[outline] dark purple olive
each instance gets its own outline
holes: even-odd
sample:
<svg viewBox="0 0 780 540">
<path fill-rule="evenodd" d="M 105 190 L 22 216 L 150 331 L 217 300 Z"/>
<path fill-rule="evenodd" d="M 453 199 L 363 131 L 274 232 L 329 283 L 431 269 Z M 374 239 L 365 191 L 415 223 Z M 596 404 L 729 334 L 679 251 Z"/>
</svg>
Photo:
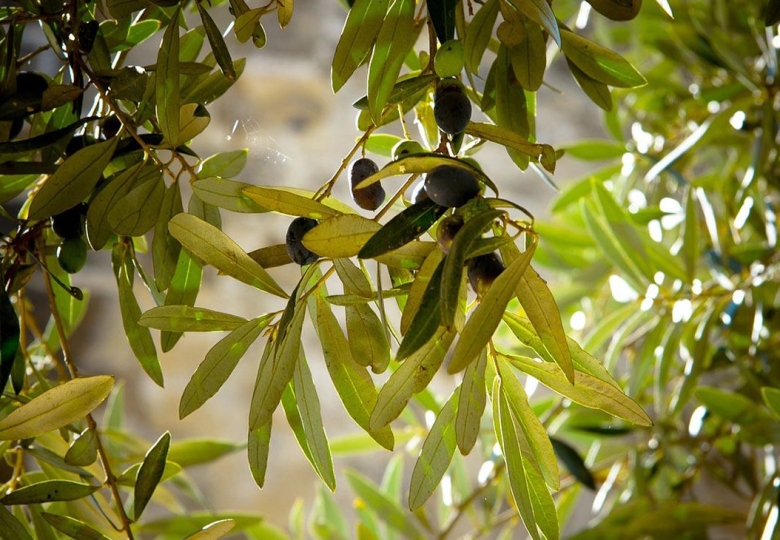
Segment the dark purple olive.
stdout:
<svg viewBox="0 0 780 540">
<path fill-rule="evenodd" d="M 460 83 L 453 79 L 445 79 L 440 82 L 437 88 L 434 101 L 434 118 L 439 128 L 444 132 L 450 135 L 457 135 L 463 132 L 470 121 L 472 110 L 471 102 L 464 92 Z"/>
<path fill-rule="evenodd" d="M 9 132 L 9 137 L 8 135 L 9 140 L 12 140 L 19 136 L 22 130 L 24 123 L 23 118 L 16 118 L 12 120 Z"/>
<path fill-rule="evenodd" d="M 385 199 L 385 192 L 380 182 L 376 182 L 362 189 L 355 189 L 358 184 L 379 170 L 377 164 L 369 158 L 362 158 L 353 162 L 350 166 L 349 174 L 352 197 L 356 204 L 363 209 L 373 211 L 379 208 L 383 203 Z"/>
<path fill-rule="evenodd" d="M 448 165 L 442 165 L 427 173 L 425 180 L 425 190 L 429 198 L 438 205 L 446 207 L 460 207 L 479 194 L 480 189 L 478 181 L 471 173 L 459 167 Z"/>
<path fill-rule="evenodd" d="M 451 245 L 457 233 L 462 227 L 464 222 L 462 216 L 455 214 L 442 219 L 437 229 L 437 242 L 444 253 L 448 253 Z"/>
<path fill-rule="evenodd" d="M 78 151 L 96 142 L 93 136 L 84 134 L 85 135 L 77 135 L 72 138 L 68 143 L 66 147 L 64 152 L 66 157 L 70 157 Z"/>
<path fill-rule="evenodd" d="M 429 198 L 426 192 L 425 187 L 425 181 L 420 181 L 422 182 L 417 183 L 413 190 L 411 197 L 411 203 L 416 204 L 425 200 Z"/>
<path fill-rule="evenodd" d="M 81 203 L 59 214 L 52 216 L 51 221 L 52 229 L 60 238 L 67 239 L 80 237 L 84 231 L 84 220 L 86 215 L 87 207 L 86 203 Z"/>
<path fill-rule="evenodd" d="M 503 271 L 505 267 L 499 256 L 495 253 L 491 253 L 473 258 L 468 261 L 467 270 L 468 279 L 472 288 L 479 296 L 483 296 L 494 281 Z"/>
<path fill-rule="evenodd" d="M 42 95 L 49 85 L 48 80 L 42 75 L 36 72 L 21 71 L 17 73 L 16 80 L 17 94 L 36 95 Z"/>
<path fill-rule="evenodd" d="M 307 249 L 303 244 L 303 238 L 306 233 L 318 225 L 318 220 L 303 217 L 298 217 L 291 222 L 286 235 L 286 245 L 288 254 L 293 261 L 301 266 L 310 264 L 318 260 L 320 256 Z"/>
<path fill-rule="evenodd" d="M 109 139 L 117 135 L 120 130 L 122 126 L 121 122 L 117 116 L 111 115 L 103 120 L 101 124 L 101 133 L 104 138 Z"/>
</svg>

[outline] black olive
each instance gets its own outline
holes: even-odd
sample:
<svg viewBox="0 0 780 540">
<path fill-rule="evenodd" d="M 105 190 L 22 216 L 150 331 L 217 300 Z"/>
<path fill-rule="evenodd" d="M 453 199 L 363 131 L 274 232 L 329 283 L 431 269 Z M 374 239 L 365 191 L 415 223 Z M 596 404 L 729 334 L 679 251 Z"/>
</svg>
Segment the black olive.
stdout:
<svg viewBox="0 0 780 540">
<path fill-rule="evenodd" d="M 376 182 L 362 189 L 355 189 L 358 184 L 379 170 L 375 162 L 367 158 L 362 158 L 355 161 L 351 164 L 349 173 L 352 197 L 356 204 L 363 209 L 373 211 L 379 208 L 383 203 L 385 199 L 385 192 L 380 182 Z"/>
<path fill-rule="evenodd" d="M 318 220 L 303 217 L 298 217 L 291 222 L 286 235 L 286 245 L 289 256 L 296 263 L 302 266 L 310 264 L 319 259 L 319 255 L 315 254 L 304 246 L 302 240 L 306 233 L 318 225 Z"/>
<path fill-rule="evenodd" d="M 437 124 L 442 131 L 450 135 L 457 135 L 463 132 L 470 121 L 472 110 L 471 102 L 464 92 L 461 85 L 457 81 L 445 79 L 441 81 L 437 88 L 434 101 L 434 117 Z"/>
<path fill-rule="evenodd" d="M 505 267 L 499 256 L 495 253 L 489 253 L 491 254 L 481 255 L 468 260 L 467 273 L 470 284 L 473 290 L 480 296 L 484 295 L 493 282 L 503 271 Z"/>
<path fill-rule="evenodd" d="M 425 181 L 425 190 L 429 198 L 438 205 L 446 207 L 457 207 L 461 206 L 479 194 L 480 189 L 478 181 L 471 173 L 459 167 L 448 165 L 442 165 L 427 173 Z"/>
<path fill-rule="evenodd" d="M 59 214 L 52 216 L 51 221 L 53 231 L 60 237 L 64 239 L 75 238 L 80 237 L 84 231 L 84 218 L 86 214 L 87 206 L 85 203 L 81 203 Z"/>
<path fill-rule="evenodd" d="M 455 214 L 442 219 L 437 229 L 437 241 L 443 252 L 448 253 L 455 236 L 462 227 L 464 222 L 462 216 Z"/>
</svg>

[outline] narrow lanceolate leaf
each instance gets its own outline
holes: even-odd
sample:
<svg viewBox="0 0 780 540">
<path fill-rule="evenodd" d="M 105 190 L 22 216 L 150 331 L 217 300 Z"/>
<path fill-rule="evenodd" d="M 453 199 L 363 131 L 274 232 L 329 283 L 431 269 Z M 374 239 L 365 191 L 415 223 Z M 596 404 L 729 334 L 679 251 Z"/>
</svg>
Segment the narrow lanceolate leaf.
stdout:
<svg viewBox="0 0 780 540">
<path fill-rule="evenodd" d="M 438 205 L 428 198 L 409 207 L 394 217 L 379 230 L 375 232 L 361 248 L 358 253 L 359 258 L 373 258 L 398 248 L 416 239 L 426 231 L 446 212 L 446 208 Z"/>
<path fill-rule="evenodd" d="M 471 452 L 478 438 L 483 414 L 485 409 L 487 396 L 485 382 L 485 372 L 487 360 L 487 349 L 484 349 L 477 361 L 468 365 L 464 372 L 463 382 L 460 388 L 459 404 L 455 424 L 456 441 L 461 454 L 466 455 Z"/>
<path fill-rule="evenodd" d="M 4 390 L 11 373 L 15 358 L 19 347 L 20 339 L 20 328 L 17 315 L 13 306 L 4 288 L 0 285 L 0 393 Z"/>
<path fill-rule="evenodd" d="M 410 483 L 408 503 L 409 508 L 413 511 L 419 508 L 428 500 L 440 483 L 444 474 L 450 465 L 456 446 L 455 419 L 458 409 L 459 390 L 456 390 L 439 413 L 424 442 L 414 468 Z"/>
<path fill-rule="evenodd" d="M 82 540 L 109 540 L 108 537 L 83 522 L 71 517 L 44 512 L 41 515 L 46 522 L 59 532 L 71 538 Z"/>
<path fill-rule="evenodd" d="M 510 149 L 516 150 L 532 158 L 536 161 L 540 161 L 544 168 L 550 172 L 554 172 L 555 168 L 555 151 L 553 147 L 547 144 L 530 143 L 526 138 L 519 134 L 509 130 L 491 124 L 470 122 L 464 132 L 475 137 L 498 143 Z"/>
<path fill-rule="evenodd" d="M 577 83 L 586 95 L 597 105 L 604 110 L 608 112 L 613 109 L 613 102 L 611 92 L 607 85 L 589 76 L 575 64 L 571 60 L 567 58 L 567 64 L 572 75 Z"/>
<path fill-rule="evenodd" d="M 382 446 L 392 450 L 394 443 L 393 433 L 388 425 L 374 431 L 370 427 L 369 420 L 376 403 L 378 394 L 372 379 L 367 370 L 356 363 L 352 357 L 349 345 L 338 322 L 326 301 L 321 295 L 317 295 L 313 305 L 314 319 L 320 339 L 327 368 L 343 404 L 349 415 Z"/>
<path fill-rule="evenodd" d="M 76 378 L 50 389 L 13 411 L 0 421 L 0 440 L 10 440 L 31 438 L 65 426 L 85 416 L 97 407 L 109 394 L 113 386 L 113 377 L 103 375 L 84 378 Z"/>
<path fill-rule="evenodd" d="M 175 272 L 181 248 L 181 244 L 171 236 L 168 230 L 168 223 L 172 217 L 183 211 L 183 205 L 178 184 L 173 184 L 166 189 L 163 199 L 161 210 L 156 223 L 152 246 L 152 250 L 155 280 L 158 290 L 167 290 Z"/>
<path fill-rule="evenodd" d="M 250 197 L 243 193 L 243 189 L 252 187 L 251 184 L 227 179 L 214 176 L 216 177 L 206 177 L 193 183 L 192 186 L 194 193 L 202 200 L 207 203 L 233 212 L 250 213 L 254 213 L 267 212 L 268 210 L 255 202 Z"/>
<path fill-rule="evenodd" d="M 402 313 L 400 325 L 401 334 L 404 335 L 408 332 L 412 322 L 418 311 L 433 274 L 438 268 L 445 254 L 439 249 L 434 249 L 426 258 L 416 275 L 414 280 L 408 293 L 407 300 Z"/>
<path fill-rule="evenodd" d="M 221 519 L 223 520 L 218 520 L 205 526 L 198 531 L 186 537 L 186 540 L 218 540 L 226 535 L 235 528 L 237 522 L 233 519 Z"/>
<path fill-rule="evenodd" d="M 465 62 L 466 68 L 472 73 L 477 74 L 482 58 L 490 40 L 495 23 L 499 10 L 499 0 L 488 0 L 479 9 L 475 14 L 470 24 L 468 25 L 464 42 Z"/>
<path fill-rule="evenodd" d="M 381 491 L 366 478 L 355 471 L 348 470 L 345 474 L 352 489 L 355 493 L 382 521 L 409 540 L 423 540 L 427 537 L 420 530 L 416 517 L 412 514 L 403 510 L 400 506 Z"/>
<path fill-rule="evenodd" d="M 280 401 L 285 388 L 292 378 L 299 355 L 301 344 L 301 334 L 306 310 L 299 305 L 294 307 L 292 318 L 283 333 L 278 339 L 271 355 L 264 357 L 259 367 L 250 407 L 249 424 L 250 431 L 257 429 L 268 423 L 270 418 Z M 288 302 L 288 308 L 296 303 L 295 296 Z"/>
<path fill-rule="evenodd" d="M 351 76 L 368 55 L 378 34 L 388 8 L 389 0 L 355 0 L 349 12 L 336 47 L 331 69 L 331 82 L 333 91 L 337 92 Z"/>
<path fill-rule="evenodd" d="M 511 4 L 530 19 L 543 27 L 561 48 L 562 43 L 562 36 L 557 24 L 555 16 L 547 0 L 510 0 Z"/>
<path fill-rule="evenodd" d="M 617 53 L 570 31 L 564 31 L 561 35 L 563 42 L 562 49 L 567 59 L 578 67 L 581 71 L 594 80 L 610 86 L 629 88 L 643 85 L 647 82 L 631 63 Z"/>
<path fill-rule="evenodd" d="M 426 173 L 441 165 L 446 165 L 459 168 L 469 172 L 480 181 L 493 188 L 493 182 L 480 170 L 463 160 L 435 153 L 419 153 L 398 159 L 387 164 L 376 173 L 365 179 L 356 186 L 359 189 L 363 189 L 374 183 L 386 178 L 394 176 Z"/>
<path fill-rule="evenodd" d="M 323 257 L 340 258 L 355 256 L 367 242 L 381 229 L 381 225 L 372 220 L 356 214 L 341 214 L 324 220 L 318 225 L 306 233 L 303 239 L 304 246 Z"/>
<path fill-rule="evenodd" d="M 31 504 L 61 501 L 72 501 L 86 497 L 98 490 L 101 486 L 94 486 L 77 482 L 62 480 L 46 480 L 19 488 L 6 495 L 0 499 L 0 503 L 4 505 Z"/>
<path fill-rule="evenodd" d="M 194 305 L 200 286 L 202 275 L 202 268 L 199 262 L 185 250 L 180 250 L 176 268 L 165 298 L 165 305 Z M 161 336 L 161 345 L 163 352 L 170 351 L 183 334 L 179 332 L 162 331 Z"/>
<path fill-rule="evenodd" d="M 163 476 L 171 437 L 169 432 L 165 432 L 155 443 L 146 454 L 137 474 L 134 489 L 134 515 L 135 521 L 139 519 L 150 500 L 156 488 Z"/>
<path fill-rule="evenodd" d="M 302 422 L 302 426 L 308 443 L 312 463 L 320 477 L 332 491 L 336 489 L 336 483 L 330 449 L 322 420 L 320 404 L 315 384 L 306 359 L 301 348 L 292 381 L 296 404 Z"/>
<path fill-rule="evenodd" d="M 450 328 L 454 323 L 455 315 L 458 308 L 460 293 L 460 288 L 466 259 L 473 246 L 483 233 L 503 212 L 496 210 L 488 210 L 468 220 L 455 235 L 449 251 L 443 263 L 441 289 L 441 322 Z"/>
<path fill-rule="evenodd" d="M 516 423 L 521 429 L 530 447 L 531 452 L 547 486 L 554 490 L 558 490 L 560 486 L 559 472 L 553 448 L 545 428 L 531 408 L 525 391 L 522 385 L 514 374 L 506 361 L 502 359 L 497 363 L 499 376 L 501 377 L 501 390 L 506 399 L 510 411 Z"/>
<path fill-rule="evenodd" d="M 493 283 L 477 307 L 468 319 L 457 343 L 448 369 L 448 373 L 455 373 L 463 369 L 476 358 L 489 341 L 500 322 L 504 311 L 526 269 L 529 265 L 536 247 L 535 241 L 505 269 Z"/>
<path fill-rule="evenodd" d="M 221 272 L 261 290 L 286 298 L 287 294 L 283 290 L 264 269 L 253 260 L 231 239 L 216 227 L 190 214 L 178 214 L 169 221 L 169 229 L 172 235 L 189 251 L 204 262 L 213 266 Z"/>
<path fill-rule="evenodd" d="M 271 211 L 289 215 L 305 217 L 313 219 L 322 219 L 338 215 L 342 213 L 322 203 L 296 193 L 280 188 L 250 186 L 242 189 L 242 193 L 261 206 Z"/>
<path fill-rule="evenodd" d="M 642 426 L 649 426 L 653 423 L 642 408 L 633 400 L 616 387 L 581 371 L 575 371 L 575 384 L 571 385 L 557 366 L 548 362 L 538 361 L 525 357 L 512 355 L 507 357 L 515 367 L 539 380 L 541 383 L 560 394 L 585 407 L 602 410 L 612 415 Z"/>
<path fill-rule="evenodd" d="M 283 28 L 287 26 L 291 20 L 293 14 L 294 8 L 294 0 L 276 0 L 277 10 L 277 16 L 280 27 Z"/>
<path fill-rule="evenodd" d="M 179 306 L 171 305 L 153 308 L 143 314 L 138 321 L 140 325 L 167 331 L 182 332 L 195 332 L 228 331 L 236 329 L 246 322 L 244 318 L 234 315 L 215 311 L 204 308 L 199 308 L 183 305 Z"/>
<path fill-rule="evenodd" d="M 166 141 L 171 145 L 175 145 L 179 138 L 179 112 L 180 108 L 179 73 L 179 41 L 178 22 L 181 8 L 179 6 L 172 15 L 163 37 L 158 54 L 156 66 L 155 79 L 156 112 L 159 126 Z"/>
<path fill-rule="evenodd" d="M 555 300 L 545 280 L 529 265 L 515 291 L 518 299 L 545 347 L 570 381 L 574 382 L 574 368 L 560 314 Z M 510 251 L 512 246 L 508 244 Z"/>
<path fill-rule="evenodd" d="M 567 443 L 554 437 L 549 437 L 555 453 L 558 458 L 577 481 L 581 483 L 589 489 L 595 491 L 596 487 L 595 481 L 591 472 L 585 464 L 583 459 L 577 451 Z"/>
<path fill-rule="evenodd" d="M 139 325 L 138 321 L 141 316 L 141 310 L 133 291 L 134 266 L 126 246 L 118 243 L 115 247 L 112 254 L 112 261 L 117 281 L 120 307 L 124 331 L 133 352 L 142 368 L 157 385 L 163 386 L 164 378 L 151 334 L 148 328 Z"/>
<path fill-rule="evenodd" d="M 183 418 L 199 408 L 219 390 L 232 373 L 239 361 L 272 319 L 266 315 L 244 322 L 210 349 L 183 391 L 179 407 L 179 417 Z"/>
<path fill-rule="evenodd" d="M 88 146 L 76 152 L 62 163 L 54 174 L 47 178 L 35 194 L 29 208 L 27 216 L 30 220 L 40 220 L 62 212 L 83 201 L 99 181 L 104 170 L 109 163 L 117 146 L 119 138 L 115 137 L 108 140 Z"/>
<path fill-rule="evenodd" d="M 532 24 L 526 24 L 526 37 L 521 43 L 509 49 L 509 58 L 511 66 L 517 80 L 526 91 L 536 91 L 541 87 L 546 67 L 546 40 L 539 26 Z"/>
<path fill-rule="evenodd" d="M 65 462 L 70 465 L 86 467 L 95 462 L 98 456 L 98 440 L 94 429 L 86 428 L 74 441 L 70 446 L 64 457 Z"/>
<path fill-rule="evenodd" d="M 0 529 L 6 537 L 6 538 L 16 540 L 33 540 L 27 529 L 17 517 L 3 505 L 0 505 Z"/>
<path fill-rule="evenodd" d="M 410 324 L 410 328 L 403 339 L 396 354 L 396 360 L 400 361 L 416 351 L 430 340 L 441 326 L 441 318 L 442 274 L 446 258 L 439 264 L 431 276 L 428 288 L 425 290 L 419 306 Z"/>
<path fill-rule="evenodd" d="M 390 377 L 379 392 L 369 423 L 370 428 L 375 430 L 386 426 L 400 415 L 414 395 L 426 388 L 440 367 L 448 350 L 454 338 L 454 333 L 441 327 L 438 332 L 422 347 L 406 359 Z"/>
<path fill-rule="evenodd" d="M 529 457 L 528 445 L 512 416 L 506 398 L 502 392 L 493 390 L 498 406 L 498 413 L 501 432 L 499 440 L 506 463 L 510 489 L 522 519 L 528 531 L 535 540 L 546 538 L 559 538 L 559 527 L 554 502 L 541 474 Z"/>
<path fill-rule="evenodd" d="M 390 346 L 384 326 L 379 317 L 368 304 L 354 304 L 345 306 L 347 334 L 353 358 L 359 365 L 371 367 L 374 373 L 383 373 L 387 368 L 390 361 Z"/>
<path fill-rule="evenodd" d="M 223 73 L 230 81 L 234 81 L 236 77 L 236 73 L 230 53 L 228 48 L 224 41 L 219 28 L 213 20 L 201 2 L 197 2 L 196 4 L 208 39 L 215 59 L 220 67 Z"/>
<path fill-rule="evenodd" d="M 160 216 L 166 190 L 161 170 L 158 177 L 146 179 L 136 185 L 117 201 L 116 205 L 108 212 L 107 221 L 112 231 L 119 235 L 128 236 L 140 236 L 152 229 Z"/>
<path fill-rule="evenodd" d="M 247 454 L 251 473 L 256 484 L 262 488 L 264 484 L 267 468 L 272 427 L 272 422 L 270 418 L 267 423 L 253 430 L 249 431 Z"/>
<path fill-rule="evenodd" d="M 367 92 L 369 100 L 369 111 L 375 124 L 380 122 L 382 111 L 392 91 L 397 79 L 404 60 L 412 44 L 414 33 L 414 16 L 415 4 L 414 0 L 393 0 L 379 31 L 369 65 Z"/>
</svg>

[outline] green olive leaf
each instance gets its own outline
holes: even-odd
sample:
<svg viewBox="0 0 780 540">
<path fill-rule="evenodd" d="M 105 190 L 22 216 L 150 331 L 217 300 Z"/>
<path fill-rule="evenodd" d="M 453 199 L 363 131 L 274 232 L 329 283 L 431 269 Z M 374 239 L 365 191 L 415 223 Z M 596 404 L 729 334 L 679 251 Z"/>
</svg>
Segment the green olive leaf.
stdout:
<svg viewBox="0 0 780 540">
<path fill-rule="evenodd" d="M 96 461 L 98 456 L 98 442 L 95 430 L 87 428 L 71 443 L 64 457 L 65 462 L 70 465 L 81 466 L 85 467 L 90 465 Z"/>
<path fill-rule="evenodd" d="M 487 361 L 487 349 L 484 349 L 477 361 L 470 364 L 465 369 L 462 383 L 459 390 L 460 394 L 457 415 L 455 419 L 455 427 L 456 441 L 461 454 L 468 455 L 475 445 L 479 435 L 482 417 L 484 413 L 487 398 L 485 380 L 485 372 Z"/>
<path fill-rule="evenodd" d="M 162 479 L 171 438 L 170 433 L 166 431 L 154 444 L 147 452 L 138 471 L 134 487 L 134 517 L 136 521 L 140 518 L 145 508 L 149 502 L 157 486 Z"/>
<path fill-rule="evenodd" d="M 113 385 L 113 376 L 94 376 L 73 379 L 42 393 L 9 414 L 0 421 L 0 440 L 28 439 L 62 427 L 85 416 L 98 406 L 108 395 Z"/>
<path fill-rule="evenodd" d="M 278 188 L 251 186 L 241 190 L 242 193 L 261 206 L 271 211 L 296 216 L 307 217 L 313 219 L 322 219 L 339 215 L 341 212 L 322 203 L 289 190 Z"/>
<path fill-rule="evenodd" d="M 366 243 L 382 228 L 377 222 L 356 214 L 341 214 L 324 220 L 304 235 L 303 244 L 313 252 L 323 257 L 336 258 L 343 258 L 357 255 L 363 249 Z"/>
<path fill-rule="evenodd" d="M 349 12 L 336 47 L 331 68 L 331 83 L 333 91 L 336 92 L 346 83 L 357 68 L 365 59 L 373 46 L 379 32 L 388 9 L 389 0 L 355 0 Z"/>
<path fill-rule="evenodd" d="M 259 289 L 281 297 L 286 298 L 287 294 L 283 290 L 264 269 L 253 260 L 231 239 L 216 227 L 190 214 L 181 213 L 175 216 L 169 221 L 169 231 L 182 245 L 194 255 L 206 263 L 216 268 L 221 272 Z"/>
<path fill-rule="evenodd" d="M 269 210 L 257 203 L 243 192 L 244 189 L 252 187 L 252 185 L 247 183 L 231 180 L 216 176 L 208 176 L 196 181 L 192 185 L 194 193 L 202 200 L 207 203 L 230 211 L 244 213 L 257 213 L 268 212 Z"/>
<path fill-rule="evenodd" d="M 160 216 L 166 191 L 161 172 L 158 178 L 152 177 L 148 178 L 125 194 L 108 213 L 107 220 L 112 231 L 119 235 L 128 236 L 141 236 L 153 228 Z"/>
<path fill-rule="evenodd" d="M 491 38 L 499 10 L 499 0 L 489 0 L 480 7 L 467 27 L 464 43 L 465 63 L 467 70 L 474 74 L 478 74 L 478 70 L 484 53 L 487 48 Z"/>
<path fill-rule="evenodd" d="M 432 379 L 442 364 L 455 334 L 443 328 L 439 328 L 435 336 L 407 358 L 390 377 L 379 392 L 375 406 L 371 414 L 369 426 L 373 429 L 378 429 L 386 426 L 400 415 L 414 395 L 424 390 Z"/>
<path fill-rule="evenodd" d="M 504 311 L 526 269 L 529 265 L 537 244 L 533 242 L 524 253 L 516 258 L 494 281 L 485 295 L 469 317 L 456 345 L 448 370 L 449 373 L 455 373 L 463 369 L 477 357 L 489 341 L 500 322 Z"/>
<path fill-rule="evenodd" d="M 533 21 L 542 26 L 555 41 L 560 48 L 562 44 L 562 35 L 559 29 L 556 18 L 549 3 L 545 0 L 508 0 L 514 7 Z"/>
<path fill-rule="evenodd" d="M 506 358 L 518 369 L 532 376 L 551 389 L 585 407 L 602 410 L 607 413 L 641 426 L 649 426 L 653 423 L 642 408 L 633 400 L 624 394 L 620 389 L 589 374 L 578 371 L 575 372 L 575 384 L 571 385 L 557 365 L 547 362 L 536 361 L 526 357 L 510 355 Z"/>
<path fill-rule="evenodd" d="M 155 282 L 159 291 L 168 289 L 176 269 L 181 248 L 181 244 L 168 233 L 168 223 L 173 216 L 183 212 L 183 205 L 178 184 L 173 184 L 167 188 L 163 198 L 160 213 L 156 222 L 152 246 L 153 263 Z"/>
<path fill-rule="evenodd" d="M 179 139 L 179 126 L 181 97 L 179 85 L 179 57 L 180 41 L 178 29 L 181 7 L 179 6 L 172 14 L 161 43 L 157 58 L 155 80 L 156 113 L 159 127 L 165 139 L 169 145 L 174 147 Z"/>
<path fill-rule="evenodd" d="M 387 99 L 386 106 L 392 106 L 403 102 L 423 92 L 435 82 L 436 76 L 432 74 L 426 74 L 399 81 L 394 85 L 390 94 Z M 353 104 L 353 107 L 362 110 L 369 110 L 369 103 L 368 96 L 364 96 Z M 385 135 L 386 134 L 378 134 L 373 137 Z"/>
<path fill-rule="evenodd" d="M 587 467 L 581 455 L 572 446 L 560 439 L 551 436 L 550 439 L 555 454 L 564 466 L 575 479 L 592 491 L 596 490 L 595 480 L 592 473 Z"/>
<path fill-rule="evenodd" d="M 409 488 L 408 507 L 413 511 L 421 507 L 430 497 L 439 485 L 451 462 L 456 446 L 455 418 L 458 410 L 459 389 L 456 389 L 438 414 L 423 444 L 413 470 Z"/>
<path fill-rule="evenodd" d="M 436 271 L 445 254 L 439 249 L 434 249 L 428 255 L 417 273 L 409 291 L 407 301 L 402 313 L 400 325 L 400 329 L 402 336 L 407 333 L 414 318 L 420 307 L 425 292 L 428 288 L 432 275 Z"/>
<path fill-rule="evenodd" d="M 262 267 L 267 269 L 282 266 L 292 262 L 287 249 L 286 244 L 277 244 L 258 249 L 248 253 L 249 256 Z"/>
<path fill-rule="evenodd" d="M 345 306 L 347 335 L 352 355 L 356 362 L 362 366 L 370 366 L 374 373 L 383 373 L 387 368 L 390 361 L 390 346 L 385 328 L 377 314 L 366 304 L 354 304 Z"/>
<path fill-rule="evenodd" d="M 61 533 L 72 538 L 87 540 L 109 540 L 109 538 L 80 520 L 66 516 L 44 512 L 41 515 L 44 520 L 55 529 Z M 20 539 L 24 537 L 19 536 Z"/>
<path fill-rule="evenodd" d="M 180 250 L 175 270 L 165 297 L 164 305 L 182 305 L 193 306 L 199 291 L 202 275 L 202 268 L 199 262 L 185 250 Z M 162 331 L 161 336 L 161 347 L 164 353 L 171 350 L 181 336 L 181 332 Z"/>
<path fill-rule="evenodd" d="M 276 0 L 277 10 L 277 16 L 280 27 L 284 28 L 288 25 L 291 20 L 293 14 L 294 8 L 294 0 Z"/>
<path fill-rule="evenodd" d="M 540 27 L 534 24 L 526 24 L 526 37 L 519 44 L 509 49 L 508 53 L 511 66 L 517 80 L 525 90 L 536 91 L 541 87 L 546 67 L 546 40 Z"/>
<path fill-rule="evenodd" d="M 606 85 L 625 88 L 631 88 L 646 85 L 647 81 L 629 62 L 617 53 L 611 50 L 568 30 L 564 30 L 561 35 L 563 41 L 562 48 L 566 58 L 590 78 Z"/>
<path fill-rule="evenodd" d="M 143 326 L 174 332 L 197 332 L 230 331 L 238 328 L 247 322 L 245 318 L 204 308 L 197 308 L 186 305 L 166 305 L 150 309 L 140 317 L 138 323 Z"/>
<path fill-rule="evenodd" d="M 230 53 L 219 28 L 209 14 L 201 2 L 197 2 L 196 5 L 214 56 L 224 75 L 231 81 L 236 80 L 236 73 Z M 179 139 L 188 140 L 191 138 L 178 137 Z"/>
<path fill-rule="evenodd" d="M 402 212 L 393 217 L 390 221 L 372 234 L 357 253 L 359 258 L 374 258 L 401 247 L 416 239 L 425 232 L 446 212 L 446 208 L 438 205 L 429 199 L 425 199 L 407 208 Z"/>
<path fill-rule="evenodd" d="M 242 357 L 271 321 L 271 316 L 265 315 L 245 322 L 237 327 L 210 349 L 183 391 L 179 407 L 179 417 L 184 418 L 200 407 L 209 399 L 214 396 L 227 380 Z"/>
<path fill-rule="evenodd" d="M 390 6 L 377 36 L 373 51 L 369 63 L 369 71 L 367 87 L 367 92 L 369 100 L 369 111 L 375 124 L 380 122 L 382 112 L 395 84 L 407 53 L 413 44 L 414 30 L 414 16 L 415 4 L 414 0 L 394 0 Z"/>
<path fill-rule="evenodd" d="M 21 487 L 9 493 L 0 499 L 0 503 L 4 505 L 23 505 L 61 501 L 71 501 L 80 499 L 89 496 L 101 487 L 82 483 L 64 480 L 47 480 Z"/>
<path fill-rule="evenodd" d="M 419 306 L 402 341 L 396 354 L 396 360 L 399 361 L 407 357 L 419 349 L 432 338 L 441 324 L 441 315 L 442 277 L 447 258 L 446 256 L 432 273 L 428 286 L 423 295 Z M 457 288 L 460 290 L 460 283 Z"/>
<path fill-rule="evenodd" d="M 62 163 L 52 175 L 48 177 L 35 194 L 30 205 L 27 216 L 31 220 L 40 220 L 62 212 L 83 201 L 95 187 L 112 158 L 118 143 L 118 137 L 114 137 L 106 141 L 87 146 L 76 152 Z"/>
<path fill-rule="evenodd" d="M 377 401 L 377 391 L 371 378 L 366 369 L 358 365 L 352 357 L 348 342 L 330 307 L 322 296 L 318 294 L 309 304 L 321 344 L 327 368 L 343 404 L 348 413 L 360 427 L 367 431 L 383 448 L 392 449 L 394 444 L 393 432 L 388 425 L 376 430 L 371 429 L 369 419 Z"/>
<path fill-rule="evenodd" d="M 555 151 L 552 146 L 545 144 L 531 143 L 523 136 L 517 133 L 501 127 L 489 124 L 470 122 L 466 128 L 465 133 L 481 139 L 488 140 L 502 145 L 509 149 L 515 150 L 529 157 L 534 161 L 539 161 L 547 171 L 553 173 L 555 169 Z"/>
</svg>

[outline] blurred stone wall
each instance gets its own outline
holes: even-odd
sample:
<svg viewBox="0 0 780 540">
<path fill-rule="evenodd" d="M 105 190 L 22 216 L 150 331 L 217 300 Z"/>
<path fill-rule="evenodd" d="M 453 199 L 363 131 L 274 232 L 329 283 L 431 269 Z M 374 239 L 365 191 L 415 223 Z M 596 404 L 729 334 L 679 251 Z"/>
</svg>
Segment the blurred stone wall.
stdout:
<svg viewBox="0 0 780 540">
<path fill-rule="evenodd" d="M 351 103 L 365 93 L 365 67 L 335 97 L 330 89 L 328 68 L 346 12 L 336 0 L 298 3 L 290 27 L 280 32 L 271 16 L 267 17 L 268 45 L 263 51 L 237 44 L 231 34 L 227 38 L 235 57 L 248 56 L 247 70 L 233 89 L 211 107 L 212 123 L 195 148 L 203 156 L 219 151 L 250 147 L 249 163 L 239 179 L 261 185 L 282 185 L 316 189 L 332 175 L 359 135 Z M 90 373 L 117 373 L 124 381 L 129 420 L 135 430 L 152 441 L 169 428 L 175 441 L 188 437 L 211 437 L 236 441 L 245 441 L 248 410 L 263 340 L 259 340 L 241 362 L 228 382 L 210 402 L 183 421 L 178 420 L 178 402 L 185 385 L 209 348 L 222 336 L 210 334 L 188 334 L 173 351 L 161 357 L 167 385 L 161 390 L 146 377 L 134 359 L 123 335 L 109 255 L 91 253 L 88 271 L 75 277 L 75 285 L 91 288 L 93 296 L 89 314 L 76 340 L 78 359 Z M 243 451 L 192 473 L 214 508 L 263 512 L 273 522 L 285 526 L 290 505 L 300 496 L 310 503 L 318 480 L 296 443 L 280 410 L 276 412 L 267 485 L 262 491 L 253 484 Z M 539 91 L 538 139 L 555 145 L 601 134 L 598 109 L 583 96 L 566 70 L 557 62 L 545 78 L 550 87 Z M 535 214 L 541 216 L 554 193 L 535 173 L 518 171 L 501 148 L 487 146 L 477 156 L 486 173 L 498 183 L 503 195 L 518 201 Z M 206 268 L 198 305 L 249 317 L 284 307 L 280 302 Z M 274 215 L 231 215 L 223 211 L 224 228 L 246 251 L 283 241 L 289 217 Z M 320 387 L 323 412 L 330 437 L 358 430 L 346 414 L 329 382 L 313 328 L 307 321 L 303 334 L 309 362 Z M 389 454 L 375 453 L 348 459 L 336 458 L 336 471 L 354 466 L 378 481 Z M 560 183 L 582 173 L 577 162 L 563 159 L 554 178 Z M 297 283 L 298 271 L 288 267 L 271 272 L 288 291 Z M 348 506 L 352 498 L 343 476 L 339 475 L 338 499 Z M 349 197 L 343 180 L 334 193 L 341 198 Z M 221 26 L 230 19 L 216 17 Z M 147 297 L 139 285 L 139 297 Z"/>
</svg>

